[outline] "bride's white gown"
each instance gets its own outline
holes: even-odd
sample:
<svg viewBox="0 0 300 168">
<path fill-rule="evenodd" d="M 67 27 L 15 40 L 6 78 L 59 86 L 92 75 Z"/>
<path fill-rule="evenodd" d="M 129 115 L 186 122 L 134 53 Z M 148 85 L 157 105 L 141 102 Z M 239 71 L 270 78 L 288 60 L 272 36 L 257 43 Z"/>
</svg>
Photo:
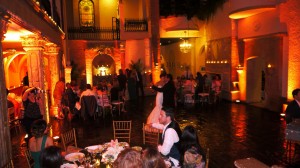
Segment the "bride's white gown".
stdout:
<svg viewBox="0 0 300 168">
<path fill-rule="evenodd" d="M 158 121 L 160 113 L 162 107 L 163 99 L 163 93 L 161 92 L 157 92 L 156 98 L 156 102 L 155 102 L 156 104 L 154 108 L 150 114 L 147 119 L 147 124 L 153 123 L 157 123 L 160 121 Z M 163 86 L 157 86 L 160 88 Z"/>
</svg>

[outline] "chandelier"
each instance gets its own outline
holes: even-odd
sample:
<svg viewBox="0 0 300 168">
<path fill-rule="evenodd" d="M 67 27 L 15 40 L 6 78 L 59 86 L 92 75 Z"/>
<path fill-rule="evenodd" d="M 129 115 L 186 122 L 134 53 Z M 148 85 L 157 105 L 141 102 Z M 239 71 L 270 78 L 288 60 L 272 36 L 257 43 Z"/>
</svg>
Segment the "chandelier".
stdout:
<svg viewBox="0 0 300 168">
<path fill-rule="evenodd" d="M 186 41 L 184 38 L 183 43 L 180 44 L 180 50 L 182 53 L 186 53 L 190 52 L 192 46 L 193 45 L 189 43 L 187 39 Z M 186 30 L 184 33 L 186 34 Z"/>
</svg>

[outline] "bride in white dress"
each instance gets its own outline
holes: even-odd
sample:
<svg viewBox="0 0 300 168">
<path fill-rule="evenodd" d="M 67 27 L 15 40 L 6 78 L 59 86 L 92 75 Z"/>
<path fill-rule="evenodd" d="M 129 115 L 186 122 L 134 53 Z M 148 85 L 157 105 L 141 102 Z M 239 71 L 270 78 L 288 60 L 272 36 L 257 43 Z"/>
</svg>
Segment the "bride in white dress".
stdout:
<svg viewBox="0 0 300 168">
<path fill-rule="evenodd" d="M 154 108 L 150 114 L 147 119 L 147 124 L 156 123 L 160 122 L 158 120 L 162 106 L 163 100 L 163 93 L 161 92 L 157 92 L 156 96 L 156 100 L 155 103 L 156 103 Z M 160 81 L 155 85 L 160 88 L 164 86 L 165 82 L 165 75 L 163 74 L 161 75 L 160 76 Z"/>
</svg>

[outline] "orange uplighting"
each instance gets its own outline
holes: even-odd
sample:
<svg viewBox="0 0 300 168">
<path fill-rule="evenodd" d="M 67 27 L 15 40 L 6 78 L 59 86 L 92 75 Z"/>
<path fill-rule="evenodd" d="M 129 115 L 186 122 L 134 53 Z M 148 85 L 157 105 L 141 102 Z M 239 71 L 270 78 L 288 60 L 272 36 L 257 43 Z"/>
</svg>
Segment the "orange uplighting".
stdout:
<svg viewBox="0 0 300 168">
<path fill-rule="evenodd" d="M 276 8 L 272 6 L 268 6 L 266 7 L 253 8 L 238 10 L 240 11 L 235 11 L 229 14 L 229 18 L 234 19 L 240 19 L 245 18 L 261 13 L 268 11 L 273 10 Z"/>
</svg>

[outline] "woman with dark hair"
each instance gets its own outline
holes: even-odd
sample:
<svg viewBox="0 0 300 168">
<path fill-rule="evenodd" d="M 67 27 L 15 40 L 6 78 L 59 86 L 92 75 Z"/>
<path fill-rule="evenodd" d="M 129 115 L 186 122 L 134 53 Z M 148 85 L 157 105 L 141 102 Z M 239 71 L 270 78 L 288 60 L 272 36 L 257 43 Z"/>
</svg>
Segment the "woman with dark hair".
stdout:
<svg viewBox="0 0 300 168">
<path fill-rule="evenodd" d="M 31 138 L 31 126 L 34 121 L 43 118 L 42 110 L 40 109 L 41 107 L 42 102 L 40 90 L 38 88 L 32 87 L 33 88 L 28 88 L 24 93 L 22 99 L 24 107 L 24 117 L 22 121 L 23 126 L 24 125 L 26 133 L 27 133 L 29 138 Z"/>
<path fill-rule="evenodd" d="M 184 156 L 183 161 L 183 167 L 190 168 L 190 167 L 195 168 L 201 168 L 205 166 L 205 155 L 201 146 L 200 146 L 198 137 L 196 129 L 193 126 L 189 125 L 183 129 L 183 130 L 181 138 L 181 147 L 182 155 Z"/>
<path fill-rule="evenodd" d="M 116 168 L 141 168 L 142 166 L 142 161 L 141 154 L 137 151 L 133 149 L 128 148 L 128 149 L 123 150 L 118 156 L 114 163 L 113 162 L 113 167 Z"/>
<path fill-rule="evenodd" d="M 166 165 L 163 159 L 157 149 L 153 148 L 148 148 L 144 150 L 143 155 L 143 168 L 166 168 Z"/>
<path fill-rule="evenodd" d="M 45 134 L 48 132 L 47 125 L 47 124 L 45 120 L 40 119 L 35 121 L 34 121 L 31 127 L 31 132 L 33 136 L 29 141 L 29 150 L 31 153 L 32 157 L 34 160 L 34 168 L 40 168 L 40 164 L 39 160 L 41 152 L 47 147 L 53 145 L 53 139 Z"/>
<path fill-rule="evenodd" d="M 46 148 L 41 152 L 40 158 L 40 162 L 41 168 L 60 168 L 60 167 L 63 163 L 63 158 L 61 154 L 62 151 L 61 148 L 60 148 L 56 146 L 50 146 Z"/>
</svg>

